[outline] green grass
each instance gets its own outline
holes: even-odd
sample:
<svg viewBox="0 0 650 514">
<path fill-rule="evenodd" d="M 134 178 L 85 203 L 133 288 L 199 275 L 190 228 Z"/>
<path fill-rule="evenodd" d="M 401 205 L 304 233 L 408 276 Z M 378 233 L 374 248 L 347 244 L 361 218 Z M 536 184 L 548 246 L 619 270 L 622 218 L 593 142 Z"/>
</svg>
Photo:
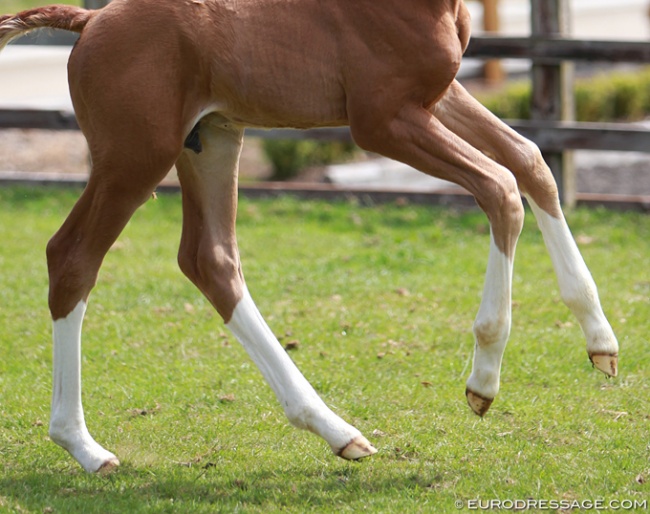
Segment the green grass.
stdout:
<svg viewBox="0 0 650 514">
<path fill-rule="evenodd" d="M 603 303 L 621 343 L 620 378 L 608 380 L 590 367 L 580 329 L 562 303 L 539 232 L 528 215 L 518 251 L 514 284 L 513 330 L 503 367 L 501 392 L 485 419 L 476 418 L 465 405 L 464 392 L 473 346 L 471 326 L 480 298 L 488 245 L 488 227 L 483 215 L 409 206 L 362 207 L 355 205 L 283 200 L 241 202 L 238 231 L 245 272 L 253 296 L 281 341 L 297 340 L 300 346 L 290 355 L 330 406 L 358 428 L 380 449 L 377 455 L 358 464 L 336 459 L 322 440 L 289 426 L 267 384 L 200 294 L 179 274 L 175 261 L 182 214 L 178 196 L 160 196 L 139 211 L 105 261 L 84 325 L 84 404 L 91 433 L 123 461 L 118 471 L 107 477 L 88 475 L 47 437 L 51 377 L 50 323 L 46 305 L 47 283 L 44 247 L 72 205 L 77 193 L 52 190 L 0 189 L 0 327 L 0 512 L 183 512 L 458 512 L 454 501 L 475 499 L 638 500 L 648 499 L 650 476 L 650 360 L 648 352 L 648 321 L 650 317 L 650 217 L 642 214 L 578 210 L 569 219 L 599 286 Z"/>
<path fill-rule="evenodd" d="M 0 14 L 13 13 L 32 8 L 55 4 L 83 5 L 83 0 L 6 0 L 2 0 L 0 7 Z"/>
</svg>

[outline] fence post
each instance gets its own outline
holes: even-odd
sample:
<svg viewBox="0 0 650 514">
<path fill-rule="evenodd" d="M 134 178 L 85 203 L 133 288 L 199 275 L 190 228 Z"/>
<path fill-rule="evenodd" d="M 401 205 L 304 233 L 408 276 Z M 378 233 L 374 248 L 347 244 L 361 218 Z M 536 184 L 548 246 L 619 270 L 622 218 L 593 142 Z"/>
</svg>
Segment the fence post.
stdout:
<svg viewBox="0 0 650 514">
<path fill-rule="evenodd" d="M 482 0 L 483 6 L 483 30 L 491 34 L 495 34 L 499 32 L 500 28 L 500 23 L 498 9 L 499 0 Z M 484 62 L 484 76 L 487 81 L 494 84 L 500 84 L 504 81 L 505 75 L 500 61 L 496 59 L 491 59 Z"/>
<path fill-rule="evenodd" d="M 531 119 L 536 120 L 569 121 L 574 119 L 575 113 L 573 90 L 573 63 L 564 63 L 551 65 L 532 63 L 532 90 Z M 558 37 L 569 35 L 569 0 L 531 0 L 531 38 Z M 565 206 L 570 208 L 575 205 L 575 172 L 572 153 L 568 151 L 562 152 L 542 152 L 556 180 L 561 200 Z"/>
</svg>

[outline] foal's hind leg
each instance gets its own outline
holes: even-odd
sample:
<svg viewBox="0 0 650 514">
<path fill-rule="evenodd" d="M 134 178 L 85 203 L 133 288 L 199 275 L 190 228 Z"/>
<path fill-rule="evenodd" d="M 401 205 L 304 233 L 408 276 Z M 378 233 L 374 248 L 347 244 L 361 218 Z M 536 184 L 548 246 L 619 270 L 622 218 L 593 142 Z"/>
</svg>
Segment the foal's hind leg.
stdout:
<svg viewBox="0 0 650 514">
<path fill-rule="evenodd" d="M 461 137 L 513 172 L 522 191 L 526 196 L 537 219 L 557 275 L 562 299 L 578 319 L 586 338 L 588 355 L 596 367 L 608 375 L 613 376 L 617 374 L 618 342 L 602 310 L 595 284 L 571 234 L 561 210 L 556 184 L 537 147 L 511 129 L 470 96 L 459 83 L 455 82 L 441 102 L 436 107 L 436 114 L 442 122 Z"/>
<path fill-rule="evenodd" d="M 498 391 L 501 361 L 510 331 L 512 270 L 516 244 L 523 222 L 523 207 L 516 181 L 510 172 L 484 155 L 445 127 L 436 117 L 419 105 L 407 105 L 395 116 L 383 117 L 380 109 L 375 112 L 350 110 L 352 132 L 360 146 L 406 163 L 428 174 L 458 183 L 470 191 L 487 215 L 491 226 L 488 265 L 482 302 L 474 325 L 477 361 L 468 386 L 468 398 L 473 409 L 480 414 L 485 413 Z"/>
<path fill-rule="evenodd" d="M 94 441 L 86 427 L 81 398 L 81 328 L 89 294 L 94 285 L 103 258 L 138 206 L 144 202 L 171 166 L 181 146 L 179 139 L 178 151 L 171 149 L 153 156 L 149 148 L 123 147 L 111 152 L 96 152 L 93 156 L 93 172 L 84 192 L 61 228 L 53 237 L 48 245 L 47 252 L 50 281 L 49 304 L 53 320 L 53 391 L 49 432 L 51 439 L 71 453 L 87 472 L 107 471 L 119 464 L 117 458 Z"/>
<path fill-rule="evenodd" d="M 203 150 L 198 154 L 186 150 L 176 162 L 183 193 L 183 232 L 179 254 L 179 266 L 192 282 L 205 294 L 258 367 L 276 395 L 291 423 L 300 428 L 307 429 L 324 438 L 336 454 L 347 459 L 357 459 L 371 455 L 376 451 L 359 431 L 344 421 L 330 410 L 299 371 L 266 324 L 250 296 L 243 280 L 235 235 L 235 224 L 237 201 L 237 169 L 243 133 L 241 129 L 218 115 L 209 115 L 200 122 L 199 136 Z"/>
</svg>

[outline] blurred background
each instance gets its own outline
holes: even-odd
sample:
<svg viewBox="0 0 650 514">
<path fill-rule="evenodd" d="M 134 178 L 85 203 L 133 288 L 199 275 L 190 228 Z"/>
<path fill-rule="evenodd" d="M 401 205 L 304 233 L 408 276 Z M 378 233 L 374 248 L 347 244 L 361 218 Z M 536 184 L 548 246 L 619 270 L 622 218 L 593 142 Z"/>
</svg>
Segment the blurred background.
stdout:
<svg viewBox="0 0 650 514">
<path fill-rule="evenodd" d="M 262 139 L 248 136 L 243 153 L 240 172 L 242 183 L 276 180 L 303 183 L 332 183 L 350 187 L 367 186 L 431 191 L 455 186 L 425 176 L 405 166 L 365 153 L 346 141 L 324 142 L 309 140 Z M 25 37 L 11 44 L 0 56 L 0 109 L 37 109 L 70 112 L 71 108 L 67 87 L 66 62 L 75 37 L 57 30 Z M 647 64 L 611 63 L 569 64 L 566 69 L 570 76 L 571 104 L 570 119 L 591 122 L 626 122 L 642 128 L 650 127 L 650 68 Z M 0 130 L 0 171 L 6 175 L 38 172 L 87 175 L 89 169 L 87 149 L 82 135 L 78 131 L 7 128 Z M 650 41 L 650 5 L 648 0 L 566 0 L 562 20 L 562 34 L 569 38 L 594 40 Z M 485 105 L 503 119 L 525 120 L 531 117 L 531 62 L 523 59 L 482 60 L 466 58 L 458 77 Z M 650 195 L 650 154 L 642 152 L 579 151 L 571 152 L 574 167 L 577 192 Z M 473 35 L 531 36 L 531 0 L 466 0 L 472 16 Z M 9 13 L 50 3 L 42 0 L 1 0 L 0 13 Z M 107 0 L 66 1 L 58 2 L 98 7 Z M 167 180 L 173 184 L 175 177 L 173 169 Z"/>
</svg>

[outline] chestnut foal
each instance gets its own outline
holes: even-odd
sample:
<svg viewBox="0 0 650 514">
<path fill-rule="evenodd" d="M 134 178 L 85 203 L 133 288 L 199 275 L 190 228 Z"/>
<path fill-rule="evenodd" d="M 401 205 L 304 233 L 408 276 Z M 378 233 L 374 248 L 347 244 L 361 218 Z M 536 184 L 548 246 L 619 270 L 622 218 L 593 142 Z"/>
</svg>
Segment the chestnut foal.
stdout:
<svg viewBox="0 0 650 514">
<path fill-rule="evenodd" d="M 183 272 L 208 298 L 270 384 L 292 424 L 318 434 L 344 459 L 359 459 L 377 452 L 361 433 L 330 410 L 291 361 L 259 313 L 244 283 L 235 235 L 238 163 L 245 127 L 313 127 L 349 125 L 355 141 L 361 148 L 405 162 L 425 173 L 458 183 L 473 194 L 491 224 L 491 240 L 483 298 L 473 328 L 476 342 L 472 373 L 467 382 L 467 399 L 474 412 L 483 416 L 498 392 L 501 361 L 510 329 L 512 265 L 524 214 L 520 193 L 526 195 L 541 229 L 559 281 L 562 298 L 577 317 L 586 337 L 588 355 L 596 367 L 609 375 L 617 375 L 617 341 L 599 303 L 596 287 L 571 235 L 560 208 L 556 185 L 536 146 L 507 127 L 471 97 L 455 79 L 469 36 L 468 11 L 459 0 L 166 0 L 116 0 L 97 12 L 69 6 L 49 6 L 0 17 L 0 48 L 11 39 L 35 28 L 50 27 L 82 33 L 69 59 L 70 92 L 79 124 L 88 141 L 93 165 L 87 188 L 47 248 L 54 347 L 52 412 L 49 435 L 89 472 L 106 471 L 120 464 L 115 456 L 93 440 L 86 427 L 81 401 L 80 358 L 81 327 L 88 298 L 104 256 L 139 205 L 146 201 L 171 167 L 176 164 L 182 188 L 184 222 L 178 261 Z"/>
</svg>

